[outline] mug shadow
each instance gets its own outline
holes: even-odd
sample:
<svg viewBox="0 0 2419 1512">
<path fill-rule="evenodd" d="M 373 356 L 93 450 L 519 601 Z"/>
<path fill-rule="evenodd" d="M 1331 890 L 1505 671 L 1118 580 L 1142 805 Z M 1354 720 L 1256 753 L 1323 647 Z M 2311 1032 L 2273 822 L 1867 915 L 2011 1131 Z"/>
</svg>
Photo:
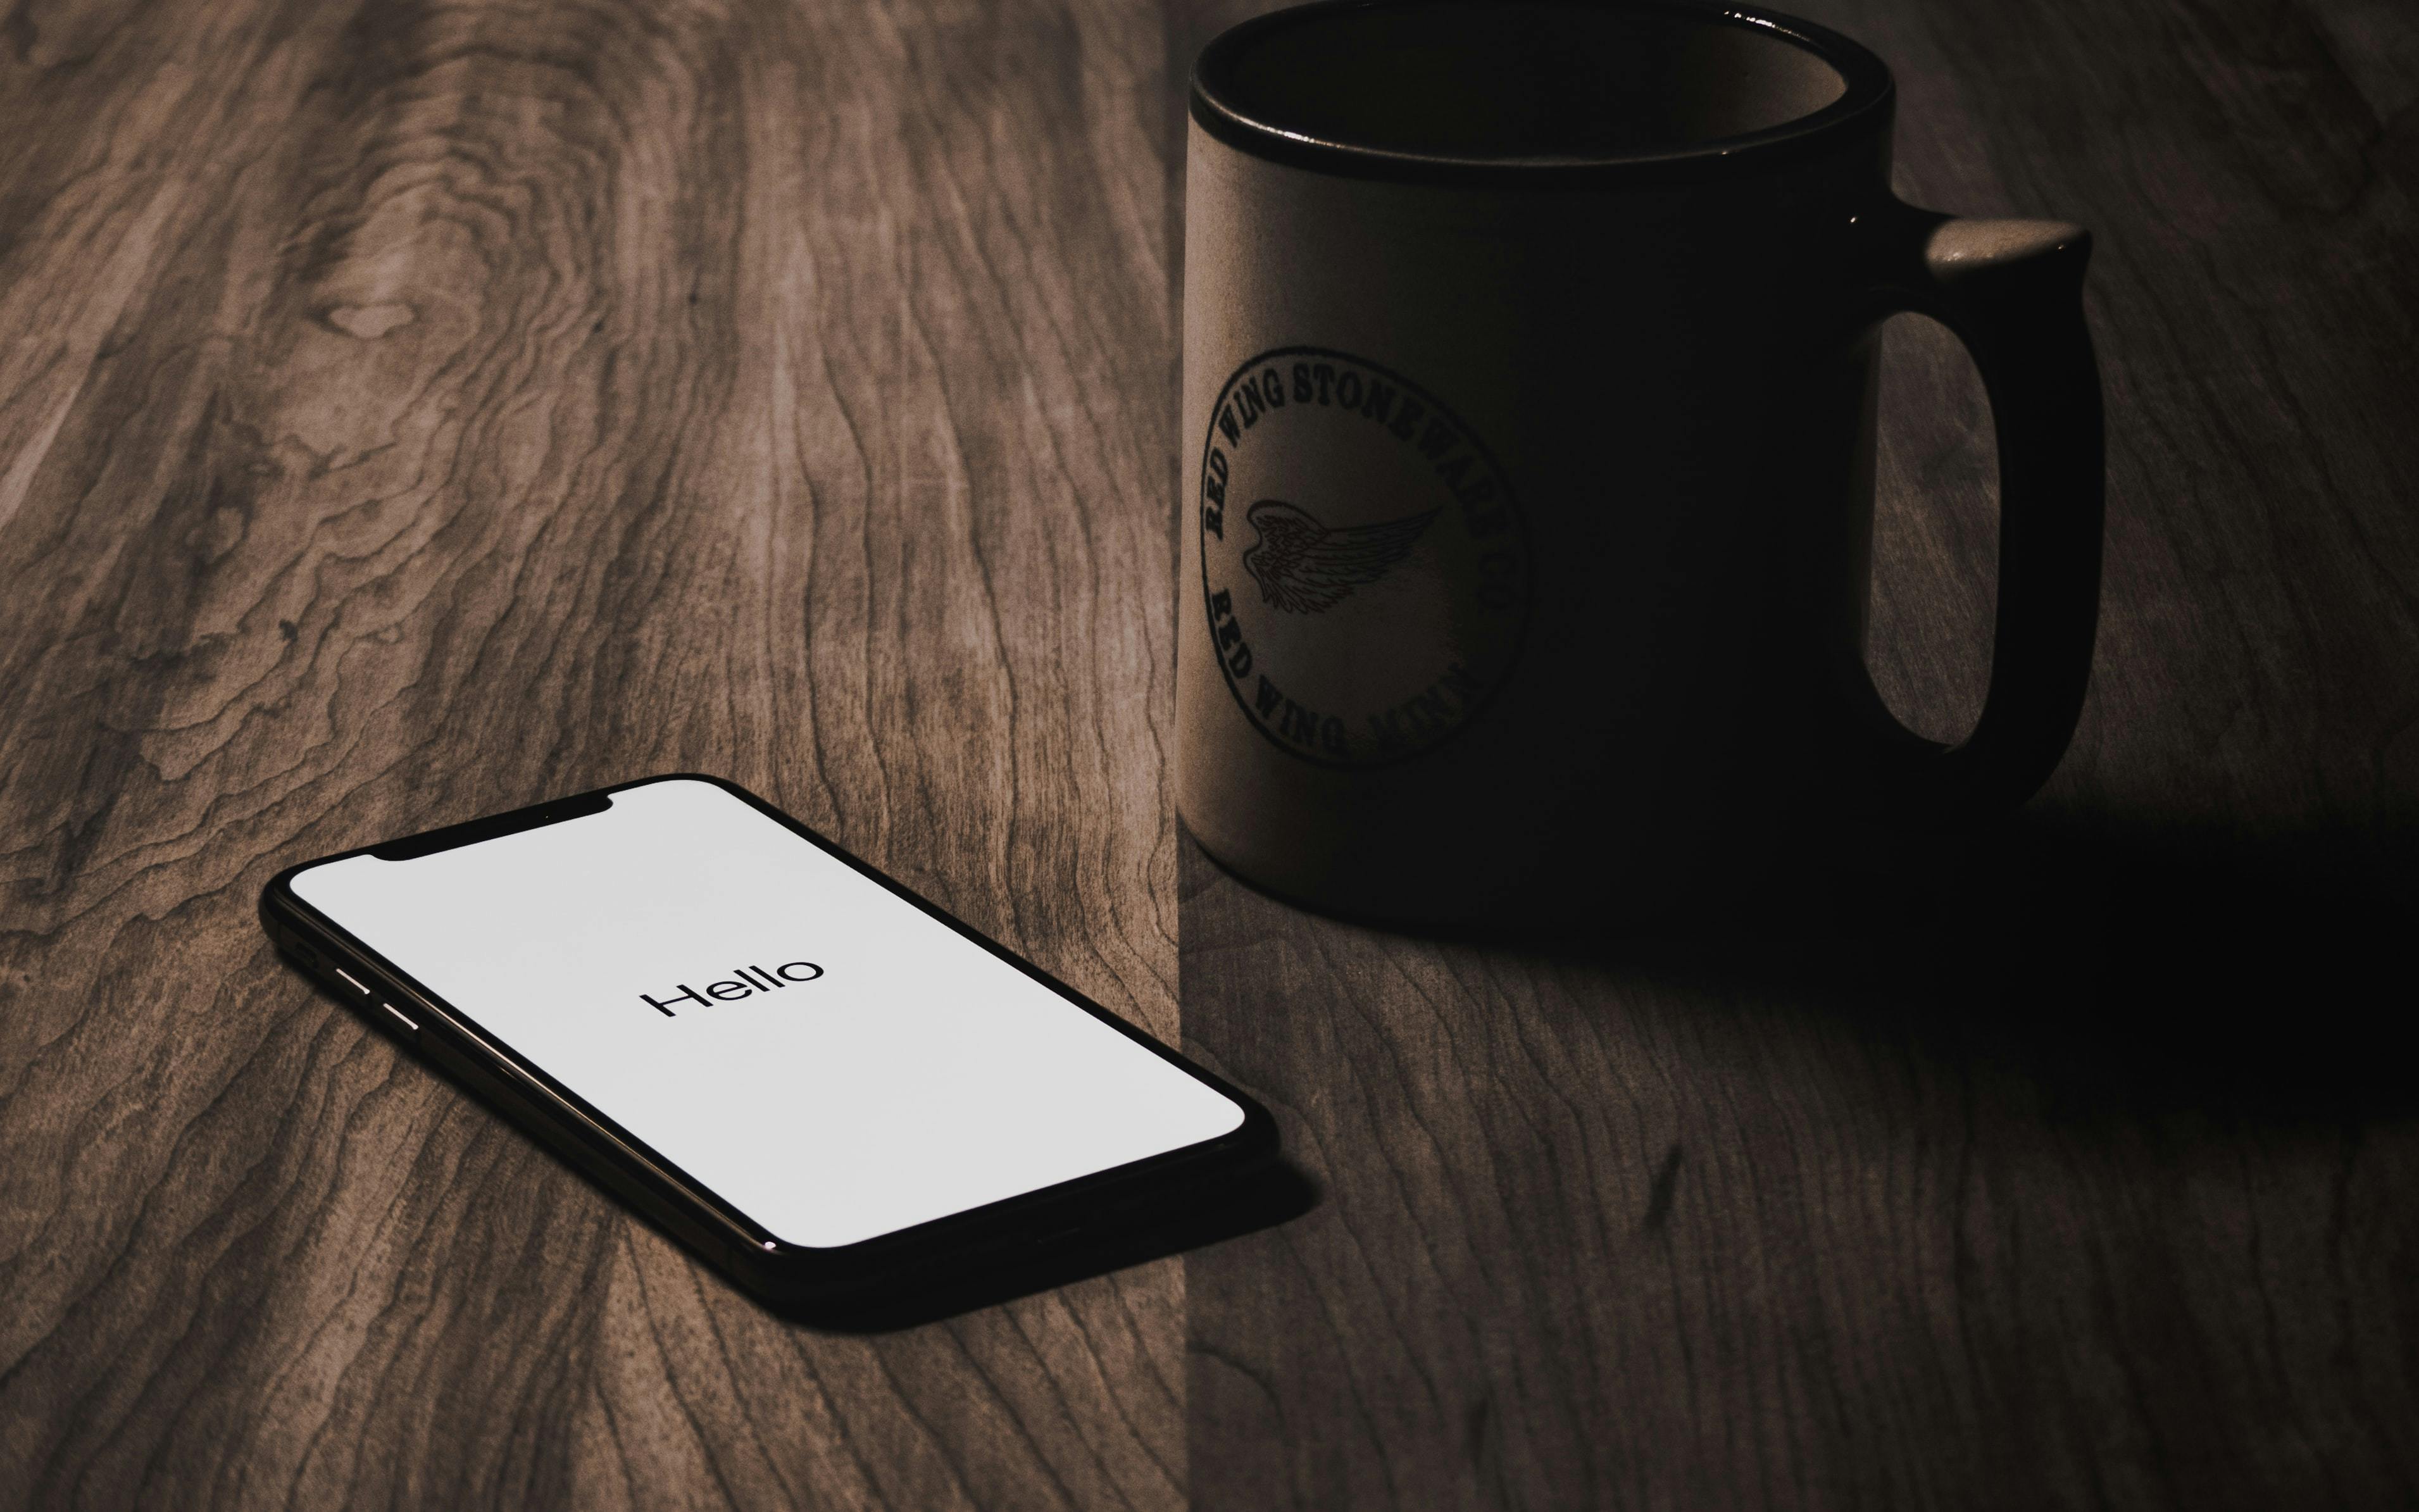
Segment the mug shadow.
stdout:
<svg viewBox="0 0 2419 1512">
<path fill-rule="evenodd" d="M 1961 838 L 1877 841 L 1860 855 L 1807 847 L 1793 860 L 1781 850 L 1759 874 L 1641 901 L 1570 880 L 1589 921 L 1469 937 L 1521 955 L 1690 985 L 1771 1019 L 1778 1034 L 1820 1028 L 1902 1041 L 1928 1057 L 2018 1072 L 2044 1089 L 2052 1110 L 2078 1116 L 2192 1111 L 2218 1118 L 2306 1121 L 2419 1112 L 2419 1083 L 2400 1051 L 2410 1016 L 2412 920 L 2419 918 L 2419 823 L 2407 819 L 2273 830 L 2043 806 Z"/>
</svg>

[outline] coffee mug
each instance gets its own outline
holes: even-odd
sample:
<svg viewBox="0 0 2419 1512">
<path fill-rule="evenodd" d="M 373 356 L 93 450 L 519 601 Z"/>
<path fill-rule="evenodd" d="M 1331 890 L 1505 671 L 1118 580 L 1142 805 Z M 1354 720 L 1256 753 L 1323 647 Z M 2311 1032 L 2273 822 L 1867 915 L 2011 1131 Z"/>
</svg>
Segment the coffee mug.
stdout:
<svg viewBox="0 0 2419 1512">
<path fill-rule="evenodd" d="M 2004 812 L 2039 788 L 2073 733 L 2096 629 L 2103 503 L 2100 386 L 2080 301 L 2088 234 L 2065 223 L 1957 219 L 1901 205 L 1888 189 L 1894 85 L 1878 57 L 1835 32 L 1776 13 L 1673 5 L 1380 0 L 1300 7 L 1239 24 L 1202 52 L 1192 81 L 1186 197 L 1178 806 L 1188 829 L 1225 867 L 1275 894 L 1338 913 L 1435 925 L 1514 919 L 1625 888 L 1643 895 L 1752 865 L 1777 846 L 1860 825 L 1938 828 Z M 1997 431 L 2002 516 L 1993 667 L 1984 709 L 1966 739 L 1947 748 L 1908 733 L 1885 709 L 1861 659 L 1871 558 L 1877 343 L 1882 321 L 1905 310 L 1935 317 L 1964 341 L 1985 382 Z"/>
</svg>

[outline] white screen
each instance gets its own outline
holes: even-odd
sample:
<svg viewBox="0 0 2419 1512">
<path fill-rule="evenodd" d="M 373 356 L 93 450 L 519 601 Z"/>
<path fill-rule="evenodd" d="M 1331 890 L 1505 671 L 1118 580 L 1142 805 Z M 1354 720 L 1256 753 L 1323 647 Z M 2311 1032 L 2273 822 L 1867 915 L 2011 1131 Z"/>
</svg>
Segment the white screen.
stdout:
<svg viewBox="0 0 2419 1512">
<path fill-rule="evenodd" d="M 609 810 L 408 860 L 356 856 L 299 872 L 293 891 L 781 1240 L 806 1247 L 843 1245 L 1213 1138 L 1240 1125 L 1242 1107 L 712 783 L 678 778 L 615 792 Z"/>
</svg>

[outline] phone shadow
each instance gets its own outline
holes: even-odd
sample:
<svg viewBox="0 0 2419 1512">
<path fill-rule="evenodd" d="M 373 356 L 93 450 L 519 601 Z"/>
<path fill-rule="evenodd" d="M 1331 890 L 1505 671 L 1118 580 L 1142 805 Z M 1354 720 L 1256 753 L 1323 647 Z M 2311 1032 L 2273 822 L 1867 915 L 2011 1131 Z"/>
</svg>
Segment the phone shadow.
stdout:
<svg viewBox="0 0 2419 1512">
<path fill-rule="evenodd" d="M 1317 1206 L 1323 1194 L 1313 1177 L 1282 1158 L 1268 1168 L 1227 1183 L 1201 1205 L 1149 1223 L 1060 1242 L 1005 1264 L 993 1257 L 972 1272 L 920 1275 L 911 1288 L 893 1294 L 814 1304 L 765 1304 L 778 1318 L 823 1333 L 874 1335 L 912 1329 L 1261 1231 L 1302 1216 Z"/>
<path fill-rule="evenodd" d="M 1205 1189 L 1197 1203 L 1127 1223 L 1108 1223 L 1044 1242 L 1005 1260 L 995 1251 L 959 1267 L 943 1260 L 904 1274 L 897 1289 L 813 1304 L 774 1300 L 742 1286 L 714 1260 L 497 1108 L 488 1093 L 408 1040 L 374 1005 L 331 992 L 301 964 L 277 951 L 278 959 L 324 1003 L 354 1017 L 394 1045 L 401 1056 L 476 1105 L 511 1137 L 522 1141 L 621 1211 L 679 1248 L 736 1295 L 789 1322 L 834 1334 L 874 1335 L 909 1329 L 1256 1232 L 1298 1218 L 1316 1208 L 1324 1195 L 1314 1179 L 1281 1155 L 1264 1166 L 1219 1180 Z"/>
</svg>

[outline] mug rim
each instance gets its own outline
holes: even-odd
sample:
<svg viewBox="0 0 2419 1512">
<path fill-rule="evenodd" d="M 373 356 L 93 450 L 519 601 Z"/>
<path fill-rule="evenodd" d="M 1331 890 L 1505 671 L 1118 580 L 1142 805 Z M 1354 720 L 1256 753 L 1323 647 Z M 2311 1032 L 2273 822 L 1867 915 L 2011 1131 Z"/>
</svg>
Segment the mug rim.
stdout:
<svg viewBox="0 0 2419 1512">
<path fill-rule="evenodd" d="M 1707 6 L 1684 0 L 1615 0 L 1593 5 L 1564 0 L 1577 9 L 1664 13 L 1694 23 L 1754 30 L 1814 54 L 1840 73 L 1844 86 L 1840 98 L 1815 111 L 1771 127 L 1674 147 L 1551 158 L 1489 157 L 1378 147 L 1295 131 L 1249 115 L 1232 100 L 1233 67 L 1243 49 L 1289 25 L 1339 11 L 1395 9 L 1424 0 L 1315 0 L 1253 17 L 1220 33 L 1198 54 L 1190 77 L 1190 117 L 1213 138 L 1252 157 L 1333 176 L 1430 183 L 1481 184 L 1501 187 L 1578 186 L 1733 173 L 1795 160 L 1821 148 L 1846 125 L 1890 108 L 1895 84 L 1887 64 L 1870 49 L 1836 31 L 1795 16 L 1743 5 Z"/>
</svg>

